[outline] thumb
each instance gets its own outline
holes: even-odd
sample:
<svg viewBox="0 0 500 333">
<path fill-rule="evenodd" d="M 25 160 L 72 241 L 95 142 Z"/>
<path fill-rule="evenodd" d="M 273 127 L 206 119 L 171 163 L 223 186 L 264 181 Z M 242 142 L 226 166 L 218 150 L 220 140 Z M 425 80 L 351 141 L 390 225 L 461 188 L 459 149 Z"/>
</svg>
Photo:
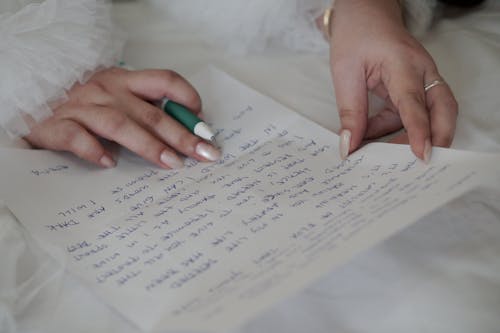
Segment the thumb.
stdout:
<svg viewBox="0 0 500 333">
<path fill-rule="evenodd" d="M 339 149 L 341 158 L 346 159 L 348 155 L 359 147 L 364 137 L 367 126 L 368 104 L 367 90 L 365 76 L 359 65 L 359 71 L 354 73 L 343 69 L 339 71 L 333 71 L 333 78 L 339 115 L 341 124 Z"/>
</svg>

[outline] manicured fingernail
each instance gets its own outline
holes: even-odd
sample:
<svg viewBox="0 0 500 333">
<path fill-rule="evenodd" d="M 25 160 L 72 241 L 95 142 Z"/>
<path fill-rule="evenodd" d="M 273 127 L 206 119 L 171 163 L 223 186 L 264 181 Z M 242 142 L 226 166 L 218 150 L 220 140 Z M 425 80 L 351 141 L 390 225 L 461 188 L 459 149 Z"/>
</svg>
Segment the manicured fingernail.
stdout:
<svg viewBox="0 0 500 333">
<path fill-rule="evenodd" d="M 199 142 L 196 147 L 195 150 L 197 154 L 210 161 L 214 161 L 218 160 L 221 156 L 221 152 L 218 149 L 211 145 L 205 142 Z"/>
<path fill-rule="evenodd" d="M 103 166 L 107 168 L 112 168 L 116 166 L 116 162 L 108 156 L 107 155 L 103 155 L 99 161 L 99 163 Z"/>
<path fill-rule="evenodd" d="M 165 150 L 161 153 L 160 158 L 161 162 L 167 166 L 173 169 L 179 169 L 184 167 L 184 164 L 181 158 L 179 158 L 176 154 L 171 152 L 172 151 Z"/>
<path fill-rule="evenodd" d="M 430 139 L 426 139 L 424 146 L 424 147 L 423 155 L 424 161 L 427 165 L 430 161 L 432 153 L 432 145 Z"/>
<path fill-rule="evenodd" d="M 340 136 L 340 141 L 339 145 L 340 157 L 343 161 L 344 160 L 348 157 L 349 153 L 351 138 L 351 131 L 346 129 L 345 129 L 341 131 Z"/>
</svg>

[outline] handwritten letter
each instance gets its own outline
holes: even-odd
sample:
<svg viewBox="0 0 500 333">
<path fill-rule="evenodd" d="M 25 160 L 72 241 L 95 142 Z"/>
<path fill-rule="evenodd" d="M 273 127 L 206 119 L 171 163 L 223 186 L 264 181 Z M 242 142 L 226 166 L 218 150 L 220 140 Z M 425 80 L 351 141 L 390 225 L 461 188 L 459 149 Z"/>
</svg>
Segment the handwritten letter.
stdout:
<svg viewBox="0 0 500 333">
<path fill-rule="evenodd" d="M 0 150 L 1 178 L 1 195 L 18 218 L 40 241 L 57 246 L 66 259 L 70 269 L 112 306 L 144 330 L 161 330 L 170 329 L 208 331 L 222 330 L 239 324 L 286 296 L 301 289 L 356 253 L 373 245 L 462 193 L 481 184 L 498 184 L 499 180 L 494 168 L 500 161 L 498 156 L 435 149 L 432 163 L 425 165 L 411 154 L 408 147 L 382 144 L 370 144 L 343 161 L 338 159 L 337 136 L 215 70 L 208 70 L 192 80 L 203 95 L 207 119 L 218 132 L 217 138 L 225 153 L 220 161 L 210 164 L 187 160 L 185 169 L 170 171 L 158 169 L 125 152 L 114 170 L 99 170 L 69 156 L 43 151 Z"/>
</svg>

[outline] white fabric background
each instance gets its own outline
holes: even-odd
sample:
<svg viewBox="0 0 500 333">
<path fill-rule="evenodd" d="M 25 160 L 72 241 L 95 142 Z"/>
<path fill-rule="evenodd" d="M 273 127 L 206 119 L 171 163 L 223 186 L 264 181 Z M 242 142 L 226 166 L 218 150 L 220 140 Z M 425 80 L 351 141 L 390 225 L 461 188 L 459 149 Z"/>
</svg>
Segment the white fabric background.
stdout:
<svg viewBox="0 0 500 333">
<path fill-rule="evenodd" d="M 239 332 L 334 332 L 347 333 L 372 332 L 500 332 L 500 189 L 488 190 L 483 189 L 469 194 L 446 206 L 333 272 L 304 291 L 278 304 L 241 328 Z M 214 64 L 256 89 L 334 131 L 339 127 L 329 73 L 327 55 L 300 55 L 269 50 L 265 54 L 245 57 L 228 56 L 215 46 L 205 45 L 195 36 L 180 31 L 167 22 L 144 2 L 122 2 L 115 4 L 115 17 L 130 36 L 124 59 L 135 68 L 152 67 L 171 68 L 188 76 L 208 64 Z M 42 252 L 5 208 L 0 209 L 0 332 L 133 332 L 137 331 Z M 457 96 L 461 110 L 454 147 L 468 150 L 500 152 L 500 1 L 491 0 L 484 6 L 466 16 L 443 19 L 433 30 L 424 42 Z M 0 144 L 14 146 L 4 134 L 0 134 Z"/>
</svg>

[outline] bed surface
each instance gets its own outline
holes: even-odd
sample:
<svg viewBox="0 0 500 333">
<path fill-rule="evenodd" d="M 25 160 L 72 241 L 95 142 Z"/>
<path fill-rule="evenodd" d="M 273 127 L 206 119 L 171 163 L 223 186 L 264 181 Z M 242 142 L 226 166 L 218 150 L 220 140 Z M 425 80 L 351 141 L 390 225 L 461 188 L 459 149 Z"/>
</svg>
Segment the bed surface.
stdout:
<svg viewBox="0 0 500 333">
<path fill-rule="evenodd" d="M 284 301 L 240 328 L 240 332 L 463 332 L 500 332 L 500 189 L 480 189 L 456 200 L 351 261 L 300 293 Z M 125 53 L 125 61 L 136 68 L 171 68 L 188 77 L 209 64 L 213 64 L 250 86 L 333 131 L 339 128 L 326 54 L 297 54 L 270 49 L 264 54 L 242 57 L 225 55 L 218 48 L 204 45 L 198 37 L 178 30 L 144 2 L 127 1 L 115 4 L 114 12 L 117 20 L 130 37 Z M 0 332 L 136 332 L 134 328 L 116 314 L 38 248 L 7 209 L 0 204 Z M 500 1 L 492 0 L 467 15 L 452 13 L 436 25 L 424 42 L 459 101 L 460 114 L 453 148 L 500 153 Z M 9 142 L 4 133 L 0 133 L 0 146 L 15 146 L 20 144 Z"/>
</svg>

